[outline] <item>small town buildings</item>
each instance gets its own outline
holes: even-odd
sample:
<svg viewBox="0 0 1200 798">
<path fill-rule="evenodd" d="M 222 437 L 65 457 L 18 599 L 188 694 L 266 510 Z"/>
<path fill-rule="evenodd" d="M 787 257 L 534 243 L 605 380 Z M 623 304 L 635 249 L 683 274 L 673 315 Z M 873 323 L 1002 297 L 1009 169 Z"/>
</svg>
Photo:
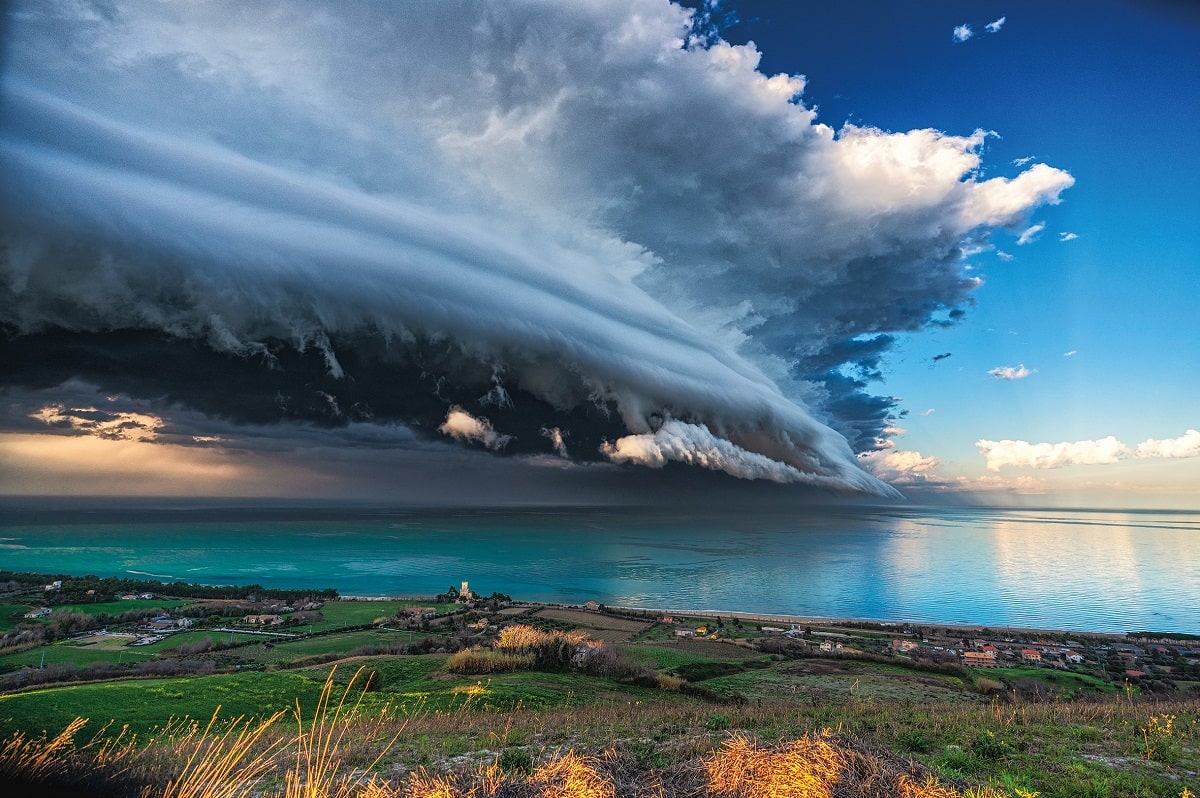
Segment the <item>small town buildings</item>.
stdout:
<svg viewBox="0 0 1200 798">
<path fill-rule="evenodd" d="M 1063 655 L 1064 660 L 1070 663 L 1077 664 L 1082 663 L 1085 659 L 1083 655 L 1072 650 L 1067 650 Z"/>
<path fill-rule="evenodd" d="M 920 645 L 917 641 L 902 639 L 893 639 L 891 645 L 892 651 L 905 652 L 910 652 L 916 650 Z"/>
<path fill-rule="evenodd" d="M 681 638 L 691 638 L 695 636 L 695 632 L 690 629 L 676 629 L 674 632 L 675 636 Z"/>
<path fill-rule="evenodd" d="M 1021 654 L 1021 658 L 1023 662 L 1036 663 L 1040 663 L 1042 660 L 1042 656 L 1039 650 L 1033 649 L 1022 649 Z"/>
<path fill-rule="evenodd" d="M 24 614 L 24 619 L 37 619 L 46 617 L 50 615 L 52 611 L 50 608 L 42 608 L 40 609 L 32 610 Z"/>
<path fill-rule="evenodd" d="M 62 580 L 56 580 L 44 586 L 44 591 L 53 591 L 60 590 L 62 586 Z"/>
<path fill-rule="evenodd" d="M 248 615 L 244 617 L 244 622 L 253 625 L 280 625 L 283 621 L 282 616 L 271 614 L 259 614 L 257 615 Z"/>
<path fill-rule="evenodd" d="M 995 654 L 982 651 L 965 651 L 962 656 L 964 666 L 983 668 L 993 668 L 998 667 Z"/>
</svg>

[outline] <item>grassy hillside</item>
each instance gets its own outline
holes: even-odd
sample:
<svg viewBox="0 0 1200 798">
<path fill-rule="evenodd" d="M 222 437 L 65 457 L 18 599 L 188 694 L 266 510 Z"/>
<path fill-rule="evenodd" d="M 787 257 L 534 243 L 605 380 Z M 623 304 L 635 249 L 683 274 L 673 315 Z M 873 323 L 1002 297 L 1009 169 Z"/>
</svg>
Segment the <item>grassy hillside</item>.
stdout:
<svg viewBox="0 0 1200 798">
<path fill-rule="evenodd" d="M 668 620 L 645 613 L 540 606 L 442 605 L 426 615 L 406 611 L 428 601 L 327 601 L 277 625 L 253 624 L 242 616 L 275 612 L 269 604 L 215 603 L 189 615 L 195 625 L 159 634 L 136 617 L 102 635 L 75 616 L 72 629 L 49 619 L 18 623 L 4 635 L 0 682 L 0 779 L 18 779 L 30 793 L 53 785 L 131 795 L 216 795 L 203 792 L 162 792 L 186 761 L 220 761 L 263 798 L 285 795 L 287 773 L 309 773 L 294 760 L 320 714 L 335 713 L 339 726 L 328 751 L 358 783 L 305 795 L 349 798 L 531 796 L 580 796 L 858 796 L 1061 798 L 1177 797 L 1196 790 L 1200 765 L 1200 693 L 1192 689 L 1195 667 L 1171 641 L 1153 647 L 1116 638 L 1069 642 L 1030 637 L 996 641 L 1001 668 L 963 668 L 955 649 L 983 645 L 982 630 L 882 630 L 865 624 L 784 630 L 746 618 L 698 617 Z M 1069 647 L 1087 651 L 1085 664 L 1020 664 L 1020 649 L 1035 645 L 1053 660 Z M 234 739 L 252 739 L 233 761 L 217 750 Z M 1145 669 L 1141 678 L 1123 676 L 1129 664 Z M 346 709 L 333 709 L 344 692 Z"/>
</svg>

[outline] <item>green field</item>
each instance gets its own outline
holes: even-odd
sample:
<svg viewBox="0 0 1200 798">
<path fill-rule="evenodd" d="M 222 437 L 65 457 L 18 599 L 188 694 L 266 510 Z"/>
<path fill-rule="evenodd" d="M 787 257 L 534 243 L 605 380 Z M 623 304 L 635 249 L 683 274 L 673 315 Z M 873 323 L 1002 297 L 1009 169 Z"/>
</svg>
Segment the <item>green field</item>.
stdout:
<svg viewBox="0 0 1200 798">
<path fill-rule="evenodd" d="M 984 678 L 1004 678 L 1011 682 L 1026 680 L 1042 684 L 1048 694 L 1062 693 L 1066 697 L 1093 695 L 1110 695 L 1122 692 L 1122 686 L 1089 674 L 1034 667 L 1017 667 L 1011 668 L 975 669 L 977 676 Z"/>
<path fill-rule="evenodd" d="M 626 650 L 634 659 L 659 669 L 670 670 L 686 665 L 715 661 L 712 657 L 685 650 L 678 646 L 664 645 L 631 644 L 626 646 Z"/>
<path fill-rule="evenodd" d="M 263 640 L 262 636 L 245 633 L 238 633 L 218 632 L 210 630 L 195 630 L 174 633 L 157 642 L 132 648 L 129 650 L 158 654 L 171 651 L 181 646 L 207 638 L 211 639 L 214 643 L 227 644 L 231 642 L 257 642 Z"/>
<path fill-rule="evenodd" d="M 56 612 L 76 612 L 91 615 L 98 615 L 104 613 L 115 616 L 133 610 L 160 609 L 169 609 L 188 605 L 192 602 L 182 600 L 164 599 L 132 599 L 126 600 L 74 604 L 57 606 L 52 609 Z"/>
<path fill-rule="evenodd" d="M 52 644 L 40 646 L 34 649 L 10 654 L 0 655 L 0 671 L 14 670 L 23 667 L 38 667 L 42 665 L 52 665 L 72 663 L 81 667 L 98 662 L 111 663 L 127 663 L 151 659 L 153 653 L 137 648 L 101 648 L 94 646 L 84 646 L 72 645 L 71 641 L 64 641 Z"/>
<path fill-rule="evenodd" d="M 258 638 L 259 644 L 242 647 L 237 650 L 238 656 L 248 661 L 264 663 L 287 662 L 309 657 L 330 654 L 347 655 L 356 649 L 368 646 L 405 646 L 426 636 L 422 633 L 382 629 L 370 629 L 345 632 L 337 632 L 293 640 Z"/>
<path fill-rule="evenodd" d="M 610 704 L 624 705 L 639 702 L 664 702 L 671 704 L 689 700 L 677 694 L 654 689 L 621 684 L 609 679 L 576 673 L 552 673 L 529 671 L 481 676 L 452 676 L 439 672 L 446 660 L 445 655 L 367 657 L 351 660 L 338 666 L 338 681 L 348 679 L 359 666 L 377 674 L 382 695 L 390 697 L 408 710 L 426 712 L 459 710 L 466 704 L 478 710 L 509 712 L 519 709 L 532 710 Z M 315 680 L 324 679 L 330 666 L 305 669 Z"/>
<path fill-rule="evenodd" d="M 23 615 L 32 609 L 32 605 L 20 604 L 0 604 L 0 632 L 13 629 L 17 624 L 25 621 Z"/>
<path fill-rule="evenodd" d="M 851 661 L 833 662 L 818 660 L 778 662 L 768 668 L 755 669 L 702 681 L 703 686 L 719 695 L 742 698 L 753 701 L 811 704 L 828 702 L 861 701 L 951 703 L 960 701 L 979 702 L 983 698 L 967 691 L 960 678 L 921 673 L 873 663 Z"/>
<path fill-rule="evenodd" d="M 311 625 L 312 631 L 318 631 L 373 623 L 382 618 L 390 617 L 403 608 L 416 606 L 425 607 L 435 607 L 440 612 L 450 612 L 458 606 L 454 604 L 436 604 L 427 601 L 411 600 L 387 600 L 383 601 L 330 601 L 325 603 L 319 611 L 324 620 Z M 301 629 L 308 630 L 310 626 L 306 625 Z"/>
<path fill-rule="evenodd" d="M 234 674 L 195 678 L 141 679 L 67 686 L 10 695 L 0 696 L 0 726 L 9 731 L 39 732 L 60 730 L 75 717 L 90 718 L 89 728 L 98 728 L 110 720 L 129 725 L 131 730 L 144 734 L 172 718 L 186 716 L 207 720 L 220 705 L 222 717 L 252 716 L 261 717 L 276 710 L 291 708 L 298 697 L 305 706 L 314 706 L 321 684 L 297 672 L 273 673 L 246 672 Z"/>
<path fill-rule="evenodd" d="M 209 718 L 219 705 L 222 717 L 260 716 L 292 707 L 298 697 L 302 706 L 312 707 L 331 665 L 294 670 L 270 672 L 248 671 L 191 678 L 139 679 L 58 687 L 0 696 L 0 730 L 34 732 L 60 729 L 77 716 L 90 718 L 97 727 L 110 720 L 129 725 L 132 731 L 146 732 L 174 717 Z M 465 707 L 495 711 L 532 710 L 596 705 L 665 702 L 672 704 L 691 700 L 677 694 L 620 684 L 608 679 L 569 673 L 520 672 L 484 677 L 448 677 L 440 672 L 447 658 L 443 655 L 365 657 L 348 660 L 337 665 L 336 680 L 345 684 L 360 668 L 375 673 L 373 689 L 364 695 L 364 708 L 375 712 L 384 707 L 400 713 L 458 712 Z"/>
</svg>

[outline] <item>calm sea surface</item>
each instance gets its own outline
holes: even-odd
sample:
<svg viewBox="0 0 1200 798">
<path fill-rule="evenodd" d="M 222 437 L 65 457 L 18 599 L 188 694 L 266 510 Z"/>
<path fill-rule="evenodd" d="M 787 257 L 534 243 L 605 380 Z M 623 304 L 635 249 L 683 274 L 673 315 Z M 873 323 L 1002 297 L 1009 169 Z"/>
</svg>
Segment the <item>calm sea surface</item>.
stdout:
<svg viewBox="0 0 1200 798">
<path fill-rule="evenodd" d="M 0 569 L 137 577 L 216 584 L 255 583 L 270 587 L 332 587 L 347 595 L 431 595 L 467 579 L 475 591 L 500 591 L 521 599 L 569 603 L 596 602 L 647 608 L 735 610 L 788 615 L 1120 632 L 1145 629 L 1200 633 L 1200 513 L 1130 513 L 1033 510 L 890 508 L 869 510 L 801 510 L 790 516 L 684 515 L 627 510 L 267 512 L 191 510 L 49 514 L 26 510 L 0 513 Z"/>
</svg>

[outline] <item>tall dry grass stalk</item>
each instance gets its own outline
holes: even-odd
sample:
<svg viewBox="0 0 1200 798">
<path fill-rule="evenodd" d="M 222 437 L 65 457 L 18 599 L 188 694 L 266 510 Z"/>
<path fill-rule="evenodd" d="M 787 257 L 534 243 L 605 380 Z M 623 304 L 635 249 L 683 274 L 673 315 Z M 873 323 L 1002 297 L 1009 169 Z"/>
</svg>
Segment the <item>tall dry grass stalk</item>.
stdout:
<svg viewBox="0 0 1200 798">
<path fill-rule="evenodd" d="M 328 674 L 311 717 L 307 724 L 298 699 L 293 712 L 297 727 L 294 764 L 285 775 L 284 798 L 349 798 L 364 791 L 369 784 L 371 790 L 378 793 L 384 788 L 370 773 L 391 749 L 408 724 L 403 723 L 387 743 L 379 747 L 378 756 L 365 768 L 349 773 L 343 772 L 341 755 L 348 747 L 348 734 L 357 742 L 376 744 L 387 717 L 386 707 L 377 715 L 367 718 L 360 711 L 361 703 L 369 686 L 369 676 L 360 683 L 365 669 L 360 668 L 348 682 L 336 704 L 332 703 L 336 666 Z M 350 697 L 357 683 L 362 685 L 352 703 Z"/>
<path fill-rule="evenodd" d="M 180 736 L 172 735 L 171 748 L 187 757 L 178 776 L 170 781 L 161 794 L 162 798 L 245 798 L 254 792 L 261 778 L 270 771 L 283 747 L 283 740 L 275 740 L 256 752 L 255 746 L 271 726 L 286 713 L 279 711 L 255 724 L 240 717 L 226 724 L 223 732 L 217 725 L 220 709 L 219 705 L 203 731 L 196 722 Z M 150 798 L 156 791 L 148 787 L 143 793 L 143 798 Z"/>
<path fill-rule="evenodd" d="M 74 751 L 74 736 L 87 724 L 87 719 L 77 717 L 55 737 L 49 739 L 44 735 L 37 738 L 29 738 L 17 731 L 0 746 L 0 777 L 7 781 L 17 780 L 38 781 L 66 773 L 71 766 L 71 760 L 67 755 Z"/>
</svg>

